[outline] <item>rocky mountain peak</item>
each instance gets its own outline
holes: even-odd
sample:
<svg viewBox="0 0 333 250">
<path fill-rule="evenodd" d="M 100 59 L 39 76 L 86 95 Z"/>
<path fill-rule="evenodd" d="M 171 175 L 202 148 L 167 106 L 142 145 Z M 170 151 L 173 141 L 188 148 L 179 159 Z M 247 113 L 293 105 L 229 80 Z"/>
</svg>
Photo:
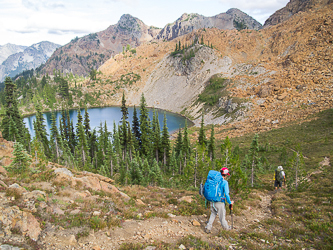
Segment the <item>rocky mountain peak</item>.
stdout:
<svg viewBox="0 0 333 250">
<path fill-rule="evenodd" d="M 8 43 L 0 47 L 0 65 L 11 55 L 16 53 L 23 52 L 26 47 L 27 49 L 27 46 L 25 46 L 17 45 Z"/>
<path fill-rule="evenodd" d="M 117 24 L 117 28 L 118 28 L 123 31 L 133 32 L 138 31 L 142 30 L 142 26 L 146 27 L 146 26 L 142 21 L 137 18 L 134 17 L 129 14 L 123 14 Z"/>
<path fill-rule="evenodd" d="M 42 64 L 46 62 L 47 60 L 60 45 L 45 41 L 37 43 L 25 48 L 22 51 L 21 49 L 17 52 L 12 54 L 5 59 L 0 66 L 0 82 L 4 80 L 6 76 L 14 77 L 16 75 L 26 70 L 34 69 L 38 67 Z"/>
<path fill-rule="evenodd" d="M 277 11 L 272 15 L 265 21 L 264 27 L 266 27 L 278 24 L 283 22 L 287 20 L 292 16 L 302 11 L 303 12 L 313 8 L 316 6 L 324 6 L 333 3 L 333 0 L 290 0 L 290 2 L 283 8 Z"/>
<path fill-rule="evenodd" d="M 229 10 L 225 13 L 221 13 L 215 16 L 211 17 L 207 17 L 194 13 L 189 14 L 185 13 L 179 18 L 174 22 L 165 26 L 157 36 L 157 39 L 171 40 L 175 38 L 189 33 L 195 30 L 203 28 L 212 28 L 225 29 L 229 30 L 234 29 L 254 29 L 256 30 L 261 29 L 262 25 L 250 16 L 236 8 L 234 8 Z"/>
</svg>

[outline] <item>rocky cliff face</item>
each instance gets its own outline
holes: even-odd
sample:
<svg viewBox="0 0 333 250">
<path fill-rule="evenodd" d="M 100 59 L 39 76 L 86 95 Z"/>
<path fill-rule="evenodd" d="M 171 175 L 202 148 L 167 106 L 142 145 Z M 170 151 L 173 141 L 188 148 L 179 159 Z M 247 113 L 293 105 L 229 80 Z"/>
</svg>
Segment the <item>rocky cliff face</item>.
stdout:
<svg viewBox="0 0 333 250">
<path fill-rule="evenodd" d="M 184 14 L 178 19 L 174 23 L 166 25 L 157 36 L 157 39 L 171 40 L 183 35 L 190 33 L 195 30 L 203 28 L 212 28 L 225 29 L 229 30 L 234 29 L 253 29 L 258 30 L 263 26 L 254 19 L 243 12 L 237 9 L 229 9 L 226 13 L 222 13 L 212 17 L 207 17 L 197 14 Z"/>
<path fill-rule="evenodd" d="M 40 42 L 24 49 L 23 51 L 10 55 L 0 66 L 0 82 L 4 80 L 6 76 L 14 77 L 16 75 L 26 70 L 34 69 L 38 67 L 42 64 L 46 62 L 47 60 L 52 54 L 60 45 L 55 44 L 50 42 Z"/>
<path fill-rule="evenodd" d="M 16 53 L 23 52 L 26 47 L 27 49 L 27 46 L 24 46 L 16 45 L 8 43 L 2 46 L 0 46 L 0 64 L 1 64 L 11 55 Z"/>
<path fill-rule="evenodd" d="M 117 24 L 109 26 L 106 30 L 85 36 L 81 38 L 76 38 L 66 45 L 57 50 L 48 61 L 43 68 L 43 72 L 52 73 L 53 69 L 59 70 L 65 73 L 71 73 L 81 75 L 87 75 L 92 69 L 96 69 L 111 57 L 123 51 L 123 47 L 129 45 L 132 47 L 137 47 L 142 43 L 152 40 L 160 30 L 158 28 L 147 26 L 140 20 L 130 15 L 126 14 L 120 18 Z"/>
<path fill-rule="evenodd" d="M 290 0 L 290 2 L 283 8 L 277 11 L 265 21 L 264 27 L 266 27 L 278 24 L 283 22 L 287 20 L 292 16 L 297 13 L 307 11 L 314 8 L 317 5 L 321 6 L 329 4 L 333 2 L 332 0 Z"/>
</svg>

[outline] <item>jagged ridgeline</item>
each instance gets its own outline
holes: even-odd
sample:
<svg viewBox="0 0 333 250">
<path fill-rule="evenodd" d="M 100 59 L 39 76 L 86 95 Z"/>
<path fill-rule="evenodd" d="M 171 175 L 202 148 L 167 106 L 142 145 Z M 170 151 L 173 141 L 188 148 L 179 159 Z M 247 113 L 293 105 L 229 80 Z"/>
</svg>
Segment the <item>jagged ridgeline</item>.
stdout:
<svg viewBox="0 0 333 250">
<path fill-rule="evenodd" d="M 141 20 L 130 15 L 126 14 L 121 17 L 117 24 L 109 26 L 106 30 L 99 32 L 90 34 L 81 38 L 77 37 L 65 46 L 58 48 L 48 61 L 42 68 L 42 73 L 52 73 L 53 69 L 59 70 L 63 73 L 71 73 L 79 75 L 88 75 L 92 69 L 96 69 L 111 57 L 123 51 L 123 48 L 127 46 L 136 47 L 146 42 L 157 41 L 169 41 L 202 28 L 235 29 L 251 29 L 258 30 L 263 26 L 251 17 L 237 9 L 231 9 L 226 12 L 212 17 L 207 17 L 197 14 L 184 14 L 178 19 L 174 23 L 166 25 L 163 29 L 145 25 Z"/>
</svg>

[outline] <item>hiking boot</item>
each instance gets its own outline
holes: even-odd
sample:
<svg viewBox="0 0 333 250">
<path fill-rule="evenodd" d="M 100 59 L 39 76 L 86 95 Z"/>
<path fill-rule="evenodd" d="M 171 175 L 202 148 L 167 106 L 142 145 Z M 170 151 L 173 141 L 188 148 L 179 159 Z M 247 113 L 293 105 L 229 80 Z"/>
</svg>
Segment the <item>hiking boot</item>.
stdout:
<svg viewBox="0 0 333 250">
<path fill-rule="evenodd" d="M 204 231 L 206 232 L 204 233 L 210 234 L 211 232 L 211 230 L 208 230 L 206 227 Z"/>
</svg>

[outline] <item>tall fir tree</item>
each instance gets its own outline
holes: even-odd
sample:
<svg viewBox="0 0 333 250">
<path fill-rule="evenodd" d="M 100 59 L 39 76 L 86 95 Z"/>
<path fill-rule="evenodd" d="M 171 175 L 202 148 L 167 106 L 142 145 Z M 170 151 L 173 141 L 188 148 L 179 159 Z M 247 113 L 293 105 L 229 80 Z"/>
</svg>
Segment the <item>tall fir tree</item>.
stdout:
<svg viewBox="0 0 333 250">
<path fill-rule="evenodd" d="M 164 166 L 166 166 L 170 156 L 170 143 L 169 134 L 168 130 L 167 123 L 166 113 L 164 112 L 163 128 L 162 133 L 162 138 L 161 147 L 163 151 L 163 162 Z"/>
<path fill-rule="evenodd" d="M 159 161 L 159 157 L 160 145 L 161 137 L 159 120 L 158 115 L 158 113 L 155 109 L 153 112 L 152 130 L 152 139 L 153 147 L 155 155 L 155 158 L 158 163 Z"/>
<path fill-rule="evenodd" d="M 89 114 L 87 110 L 87 106 L 85 106 L 84 122 L 84 127 L 85 133 L 87 138 L 89 139 L 91 135 L 90 134 L 91 126 L 90 128 L 90 123 Z"/>
<path fill-rule="evenodd" d="M 179 157 L 181 155 L 183 147 L 183 141 L 181 127 L 179 127 L 178 133 L 175 144 L 175 153 L 176 157 Z"/>
<path fill-rule="evenodd" d="M 5 139 L 10 140 L 9 137 L 10 132 L 9 132 L 11 120 L 12 118 L 13 123 L 14 123 L 17 130 L 17 134 L 15 138 L 16 140 L 22 142 L 23 140 L 25 129 L 22 117 L 21 116 L 18 109 L 17 102 L 16 91 L 17 87 L 15 83 L 13 83 L 11 78 L 6 76 L 5 81 L 5 111 L 6 109 L 5 115 L 2 120 L 1 125 L 2 130 L 2 134 Z"/>
<path fill-rule="evenodd" d="M 56 123 L 56 117 L 54 112 L 52 112 L 51 117 L 51 132 L 50 137 L 51 153 L 53 157 L 53 160 L 59 163 L 60 154 L 62 141 L 60 136 L 59 135 Z"/>
<path fill-rule="evenodd" d="M 200 145 L 206 145 L 207 141 L 205 133 L 204 122 L 204 115 L 202 115 L 202 119 L 199 133 L 198 141 Z"/>
<path fill-rule="evenodd" d="M 121 113 L 122 111 L 121 126 L 121 134 L 120 132 L 121 143 L 123 150 L 123 160 L 127 153 L 128 135 L 128 121 L 127 123 L 128 115 L 128 109 L 126 106 L 126 101 L 124 91 L 123 93 L 122 100 Z"/>
<path fill-rule="evenodd" d="M 150 151 L 150 123 L 149 119 L 147 106 L 145 98 L 143 92 L 142 94 L 140 104 L 140 122 L 141 140 L 141 144 L 142 142 L 141 149 L 141 155 L 146 156 L 148 156 Z"/>
<path fill-rule="evenodd" d="M 35 129 L 35 133 L 36 137 L 43 146 L 44 150 L 44 153 L 46 157 L 51 157 L 51 155 L 49 145 L 48 134 L 46 129 L 46 125 L 44 123 L 45 119 L 43 116 L 40 104 L 37 104 L 35 108 L 36 108 L 36 118 L 35 122 L 36 126 Z"/>
<path fill-rule="evenodd" d="M 77 141 L 78 141 L 79 131 L 79 126 L 82 125 L 83 127 L 83 119 L 82 117 L 80 108 L 78 108 L 77 113 L 77 118 L 76 129 L 76 133 L 75 133 Z"/>
<path fill-rule="evenodd" d="M 25 173 L 28 168 L 31 162 L 31 158 L 25 150 L 22 144 L 18 142 L 14 144 L 13 157 L 14 155 L 12 163 L 10 165 L 10 169 L 11 169 L 16 173 Z"/>
<path fill-rule="evenodd" d="M 258 155 L 259 149 L 259 145 L 258 138 L 260 137 L 256 133 L 252 141 L 249 152 L 251 163 L 251 187 L 253 187 L 254 186 L 255 170 L 258 165 L 259 161 L 259 157 Z"/>
<path fill-rule="evenodd" d="M 214 125 L 213 125 L 211 129 L 211 133 L 210 138 L 208 144 L 208 153 L 211 161 L 213 161 L 215 158 L 215 148 L 216 148 L 215 144 L 215 140 Z"/>
<path fill-rule="evenodd" d="M 189 136 L 188 134 L 187 121 L 185 121 L 185 124 L 183 136 L 183 148 L 182 150 L 184 154 L 184 156 L 189 157 L 191 150 Z"/>
<path fill-rule="evenodd" d="M 137 116 L 137 113 L 135 105 L 133 111 L 132 129 L 134 138 L 133 137 L 134 143 L 134 145 L 137 150 L 139 150 L 141 146 L 141 140 L 140 125 L 139 120 Z"/>
</svg>

